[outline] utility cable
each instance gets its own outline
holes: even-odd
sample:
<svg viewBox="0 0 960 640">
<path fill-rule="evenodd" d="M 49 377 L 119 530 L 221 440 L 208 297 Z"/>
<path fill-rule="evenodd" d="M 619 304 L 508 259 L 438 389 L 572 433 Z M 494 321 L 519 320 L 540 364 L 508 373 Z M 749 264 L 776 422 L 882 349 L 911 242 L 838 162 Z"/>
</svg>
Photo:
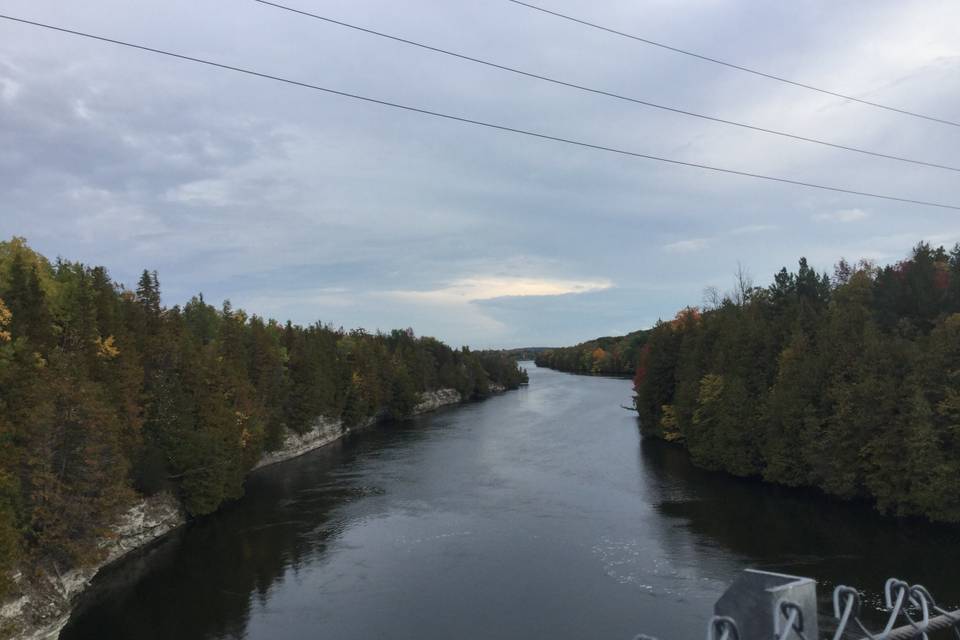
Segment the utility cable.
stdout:
<svg viewBox="0 0 960 640">
<path fill-rule="evenodd" d="M 911 204 L 954 210 L 960 210 L 960 205 L 941 203 L 862 191 L 743 171 L 646 154 L 487 122 L 355 94 L 235 66 L 97 35 L 1 14 L 0 19 L 157 54 L 199 64 L 323 92 L 344 97 L 448 120 L 591 149 L 682 166 L 810 188 Z"/>
<path fill-rule="evenodd" d="M 878 152 L 771 129 L 689 111 L 615 93 L 589 87 L 500 64 L 370 29 L 288 6 L 267 0 L 252 0 L 258 3 L 354 30 L 478 64 L 570 88 L 617 99 L 653 108 L 764 133 L 866 155 L 928 167 L 960 172 L 960 167 L 946 165 Z"/>
<path fill-rule="evenodd" d="M 940 118 L 870 101 L 845 94 L 829 90 L 729 62 L 719 59 L 624 32 L 519 0 L 507 0 L 508 2 L 599 30 L 709 62 L 787 84 L 881 109 L 950 126 L 960 127 L 960 122 Z"/>
</svg>

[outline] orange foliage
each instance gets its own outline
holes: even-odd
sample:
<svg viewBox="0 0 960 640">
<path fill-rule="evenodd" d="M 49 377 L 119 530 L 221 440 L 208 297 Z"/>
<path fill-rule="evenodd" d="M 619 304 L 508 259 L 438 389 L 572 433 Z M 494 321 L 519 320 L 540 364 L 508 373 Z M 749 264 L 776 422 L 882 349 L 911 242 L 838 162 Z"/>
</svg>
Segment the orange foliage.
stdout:
<svg viewBox="0 0 960 640">
<path fill-rule="evenodd" d="M 688 326 L 695 326 L 699 324 L 701 320 L 701 315 L 700 310 L 696 307 L 686 307 L 678 312 L 670 324 L 673 330 L 682 329 Z"/>
</svg>

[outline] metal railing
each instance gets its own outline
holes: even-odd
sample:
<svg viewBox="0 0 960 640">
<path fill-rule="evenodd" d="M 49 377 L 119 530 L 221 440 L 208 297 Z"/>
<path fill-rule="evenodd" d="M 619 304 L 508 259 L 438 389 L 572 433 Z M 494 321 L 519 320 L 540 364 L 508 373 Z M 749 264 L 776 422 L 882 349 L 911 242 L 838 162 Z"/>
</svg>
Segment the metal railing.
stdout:
<svg viewBox="0 0 960 640">
<path fill-rule="evenodd" d="M 811 579 L 759 571 L 747 570 L 724 594 L 715 606 L 715 615 L 709 621 L 706 636 L 707 640 L 819 640 L 816 604 L 816 583 Z M 928 634 L 951 629 L 956 640 L 960 640 L 960 610 L 949 611 L 937 605 L 929 590 L 918 584 L 913 585 L 892 577 L 884 584 L 884 606 L 888 613 L 886 623 L 880 632 L 871 632 L 861 618 L 861 595 L 856 589 L 841 584 L 834 589 L 832 600 L 836 630 L 824 640 L 899 640 L 928 639 Z M 633 640 L 656 640 L 648 636 L 640 634 Z"/>
</svg>

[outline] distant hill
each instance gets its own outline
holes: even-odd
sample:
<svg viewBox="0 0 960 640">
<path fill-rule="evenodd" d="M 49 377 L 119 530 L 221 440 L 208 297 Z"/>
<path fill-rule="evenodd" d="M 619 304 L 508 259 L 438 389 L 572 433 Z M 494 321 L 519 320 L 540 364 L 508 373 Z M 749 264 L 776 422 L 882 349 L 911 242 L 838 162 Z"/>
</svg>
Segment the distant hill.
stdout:
<svg viewBox="0 0 960 640">
<path fill-rule="evenodd" d="M 522 347 L 524 348 L 505 349 L 500 352 L 509 358 L 517 360 L 533 360 L 540 354 L 553 348 L 550 347 Z"/>
<path fill-rule="evenodd" d="M 650 330 L 638 330 L 623 336 L 601 337 L 578 344 L 574 346 L 541 350 L 534 358 L 537 365 L 574 373 L 616 375 L 633 375 L 636 369 L 639 354 L 646 342 Z"/>
</svg>

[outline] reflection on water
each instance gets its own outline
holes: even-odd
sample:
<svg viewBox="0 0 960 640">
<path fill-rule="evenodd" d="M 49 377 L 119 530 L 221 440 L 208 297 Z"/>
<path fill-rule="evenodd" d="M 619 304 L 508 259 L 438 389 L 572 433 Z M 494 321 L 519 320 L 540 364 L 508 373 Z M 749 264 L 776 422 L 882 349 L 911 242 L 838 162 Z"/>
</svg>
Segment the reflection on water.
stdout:
<svg viewBox="0 0 960 640">
<path fill-rule="evenodd" d="M 822 596 L 838 581 L 877 591 L 889 574 L 927 584 L 943 602 L 960 603 L 958 585 L 949 573 L 960 553 L 956 530 L 881 518 L 866 506 L 838 503 L 809 492 L 772 487 L 694 469 L 680 448 L 640 439 L 633 416 L 619 407 L 629 399 L 629 381 L 572 376 L 530 367 L 531 387 L 483 402 L 426 416 L 404 425 L 384 425 L 289 462 L 262 470 L 249 480 L 245 497 L 227 509 L 190 525 L 145 552 L 129 557 L 101 574 L 61 637 L 67 640 L 119 639 L 470 638 L 629 638 L 641 631 L 669 638 L 700 636 L 713 602 L 741 568 L 754 566 L 812 576 L 823 582 Z"/>
<path fill-rule="evenodd" d="M 647 484 L 657 489 L 656 510 L 672 522 L 681 521 L 684 528 L 709 545 L 741 555 L 751 567 L 817 578 L 824 612 L 834 585 L 848 584 L 866 592 L 866 602 L 882 607 L 882 587 L 887 578 L 895 576 L 912 582 L 923 582 L 944 606 L 960 604 L 960 584 L 954 571 L 960 564 L 960 532 L 956 527 L 932 525 L 926 522 L 883 517 L 869 505 L 828 499 L 816 491 L 785 488 L 693 468 L 683 449 L 652 439 L 644 441 L 639 453 Z"/>
<path fill-rule="evenodd" d="M 264 599 L 274 583 L 283 579 L 288 568 L 295 569 L 323 552 L 326 539 L 336 534 L 337 524 L 330 521 L 332 506 L 355 497 L 350 488 L 338 484 L 334 465 L 326 469 L 323 461 L 350 457 L 336 444 L 316 457 L 320 464 L 267 468 L 249 483 L 244 501 L 176 532 L 147 553 L 117 565 L 97 579 L 99 589 L 88 609 L 82 609 L 62 637 L 130 637 L 149 638 L 201 638 L 244 637 L 252 598 Z M 144 606 L 157 609 L 156 615 L 149 615 L 149 625 L 143 625 Z"/>
</svg>

